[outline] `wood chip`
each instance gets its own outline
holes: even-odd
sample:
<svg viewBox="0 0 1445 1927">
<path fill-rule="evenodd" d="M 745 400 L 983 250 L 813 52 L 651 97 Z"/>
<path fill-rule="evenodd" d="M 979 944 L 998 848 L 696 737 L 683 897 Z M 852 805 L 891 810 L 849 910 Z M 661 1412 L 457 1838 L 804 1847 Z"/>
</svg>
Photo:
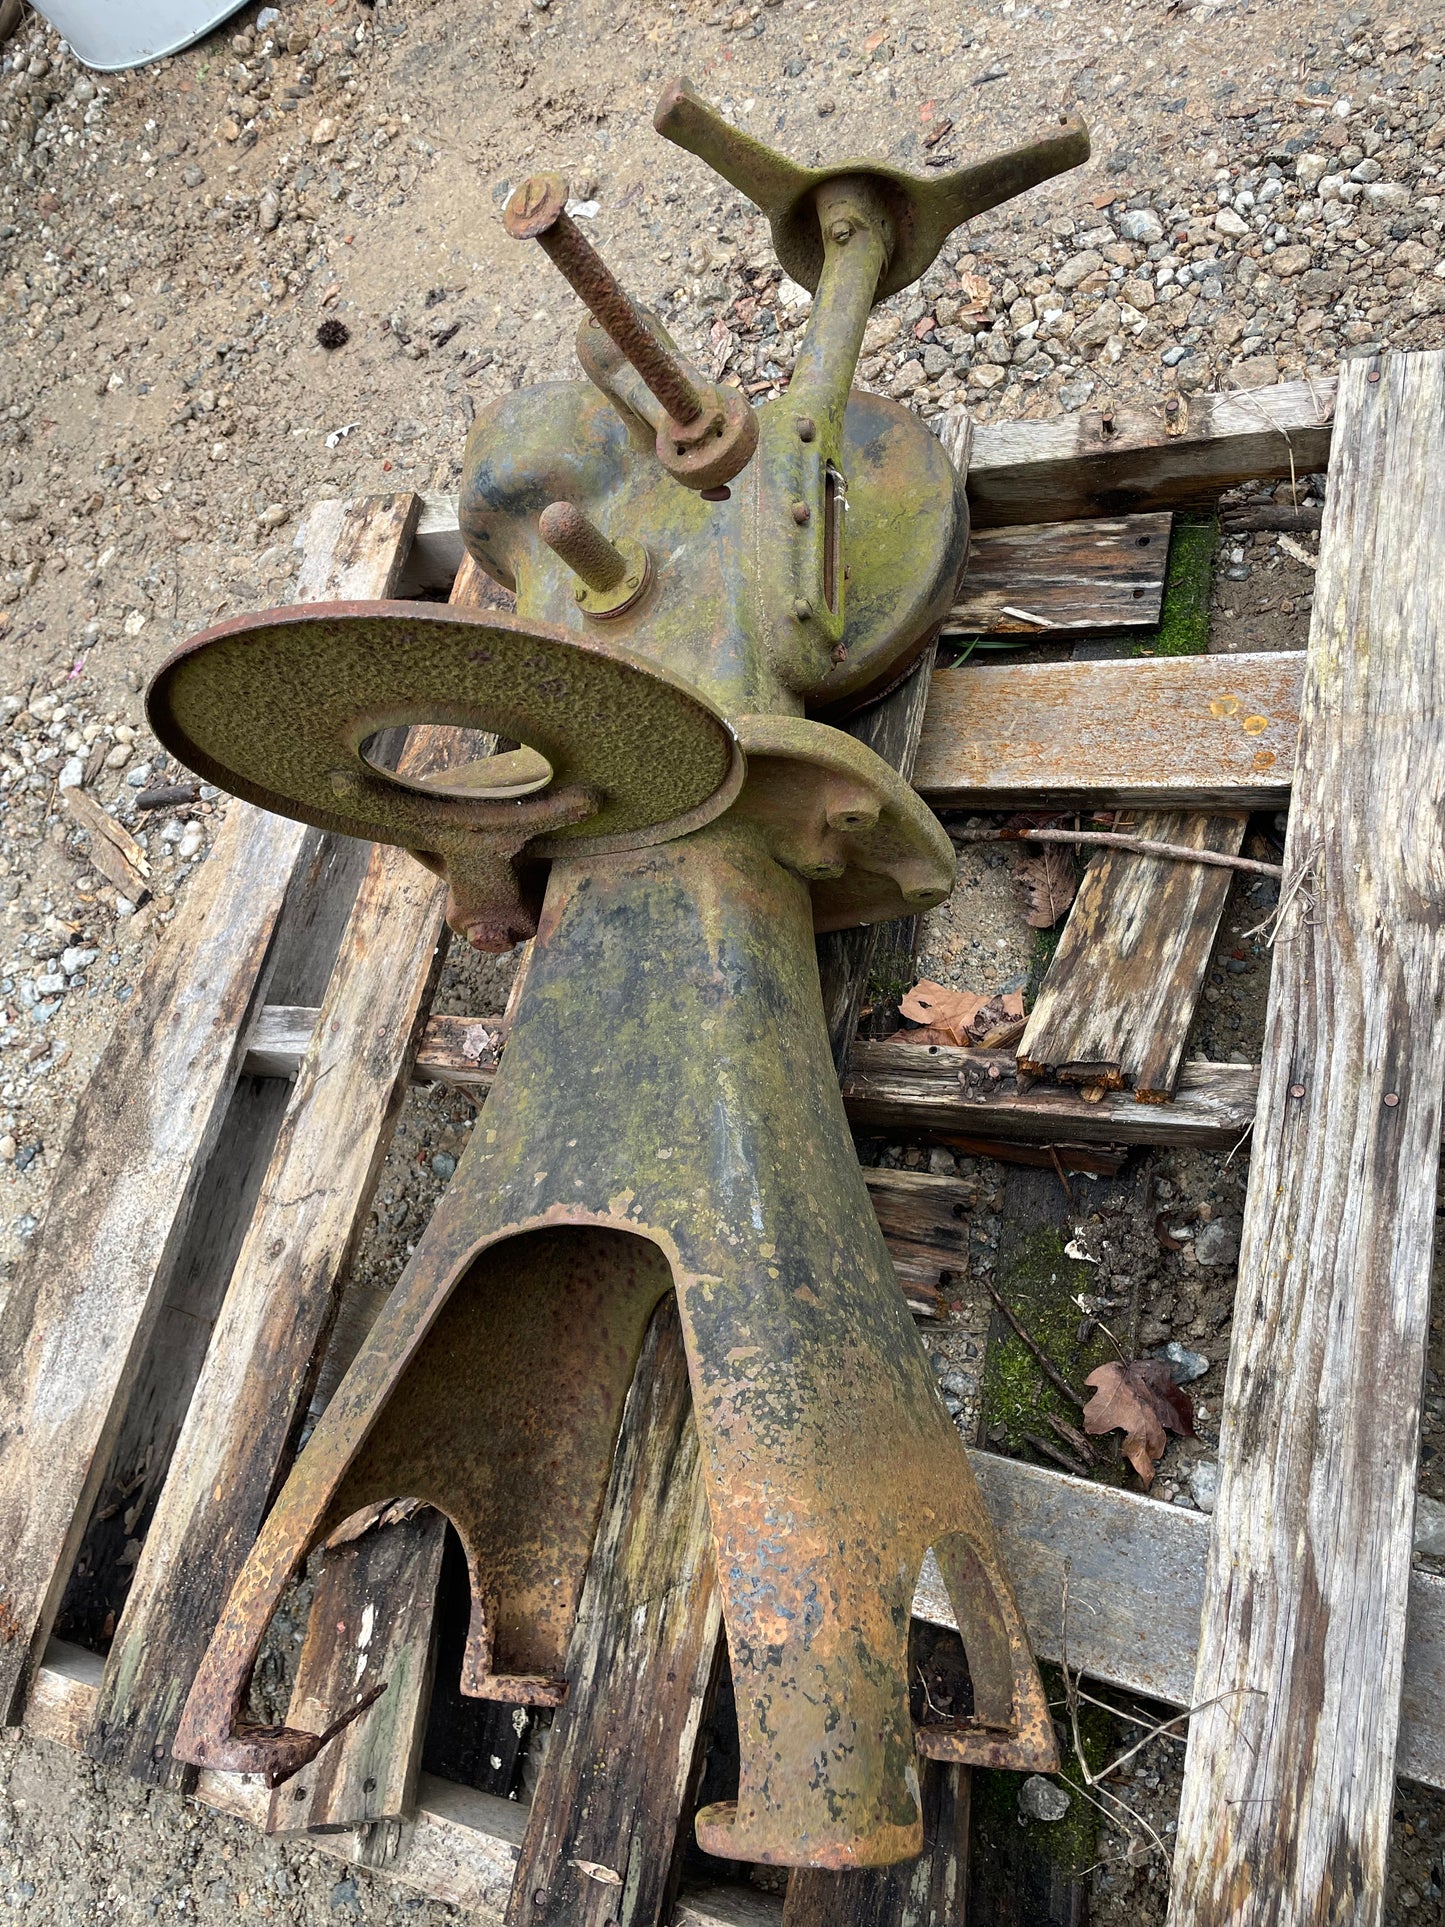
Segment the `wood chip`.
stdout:
<svg viewBox="0 0 1445 1927">
<path fill-rule="evenodd" d="M 77 787 L 61 792 L 67 810 L 92 839 L 87 859 L 115 888 L 139 908 L 151 895 L 148 885 L 150 867 L 144 851 L 127 830 L 104 810 L 92 795 Z"/>
</svg>

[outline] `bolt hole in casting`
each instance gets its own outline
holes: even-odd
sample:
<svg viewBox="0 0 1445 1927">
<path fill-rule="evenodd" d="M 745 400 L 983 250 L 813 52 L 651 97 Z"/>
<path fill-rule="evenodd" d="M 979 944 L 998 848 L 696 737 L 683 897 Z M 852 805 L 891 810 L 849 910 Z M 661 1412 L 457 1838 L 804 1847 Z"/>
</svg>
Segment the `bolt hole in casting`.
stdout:
<svg viewBox="0 0 1445 1927">
<path fill-rule="evenodd" d="M 466 1549 L 475 1604 L 462 1690 L 507 1702 L 556 1704 L 625 1400 L 653 1314 L 674 1298 L 687 1359 L 739 1719 L 739 1797 L 697 1815 L 698 1840 L 727 1858 L 840 1869 L 890 1863 L 920 1852 L 917 1756 L 1042 1772 L 1057 1764 L 1052 1725 L 989 1518 L 904 1303 L 863 1184 L 828 1046 L 814 936 L 917 912 L 952 888 L 954 855 L 942 827 L 893 768 L 835 722 L 901 680 L 952 607 L 969 542 L 964 482 L 925 425 L 902 404 L 852 387 L 870 310 L 924 273 L 955 226 L 1087 157 L 1087 133 L 1072 121 L 1032 145 L 926 180 L 868 158 L 802 168 L 735 128 L 679 80 L 658 104 L 656 128 L 764 211 L 781 268 L 815 297 L 786 394 L 761 406 L 696 368 L 623 289 L 570 217 L 561 177 L 537 175 L 507 202 L 506 232 L 542 247 L 581 300 L 580 377 L 495 399 L 478 413 L 464 455 L 458 518 L 471 561 L 515 593 L 514 612 L 410 603 L 308 605 L 227 621 L 179 650 L 152 684 L 148 712 L 160 741 L 211 782 L 326 829 L 401 844 L 446 878 L 452 927 L 482 949 L 536 937 L 495 1081 L 467 1151 L 369 1338 L 294 1464 L 188 1695 L 177 1757 L 285 1778 L 326 1744 L 326 1734 L 261 1727 L 248 1717 L 251 1672 L 268 1622 L 310 1548 L 366 1504 L 411 1495 L 445 1511 Z M 975 1691 L 972 1717 L 913 1730 L 907 1690 L 908 1606 L 930 1548 L 958 1616 Z M 398 774 L 399 725 L 414 720 L 454 732 L 453 760 Z M 505 739 L 490 757 L 467 734 L 483 727 Z"/>
</svg>

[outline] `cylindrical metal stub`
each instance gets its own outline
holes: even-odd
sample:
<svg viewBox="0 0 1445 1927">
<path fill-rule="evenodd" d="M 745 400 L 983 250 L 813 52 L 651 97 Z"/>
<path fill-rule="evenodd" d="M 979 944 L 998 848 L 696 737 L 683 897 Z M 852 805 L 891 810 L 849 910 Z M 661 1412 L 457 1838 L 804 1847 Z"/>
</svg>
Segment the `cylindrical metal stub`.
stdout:
<svg viewBox="0 0 1445 1927">
<path fill-rule="evenodd" d="M 575 504 L 559 501 L 548 505 L 539 519 L 539 534 L 578 579 L 574 598 L 584 614 L 597 620 L 622 615 L 638 601 L 651 580 L 651 564 L 645 547 L 630 538 L 622 536 L 615 545 Z"/>
<path fill-rule="evenodd" d="M 539 521 L 539 530 L 544 540 L 588 587 L 606 593 L 623 581 L 627 573 L 626 560 L 620 551 L 583 512 L 570 503 L 558 500 L 543 511 Z"/>
</svg>

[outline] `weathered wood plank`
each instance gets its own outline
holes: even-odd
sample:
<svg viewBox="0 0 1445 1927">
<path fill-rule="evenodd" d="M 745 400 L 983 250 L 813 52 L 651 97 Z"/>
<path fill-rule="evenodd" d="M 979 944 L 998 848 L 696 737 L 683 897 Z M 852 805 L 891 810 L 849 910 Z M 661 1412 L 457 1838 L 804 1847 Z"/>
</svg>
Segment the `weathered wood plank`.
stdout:
<svg viewBox="0 0 1445 1927">
<path fill-rule="evenodd" d="M 352 1722 L 300 1775 L 273 1793 L 266 1830 L 274 1834 L 325 1831 L 404 1820 L 413 1810 L 420 1762 L 415 1737 L 425 1719 L 432 1680 L 433 1614 L 446 1528 L 445 1521 L 434 1509 L 405 1507 L 388 1509 L 361 1535 L 330 1546 L 323 1552 L 287 1717 L 291 1727 L 323 1732 L 377 1685 L 386 1686 L 369 1717 Z"/>
<path fill-rule="evenodd" d="M 1171 1899 L 1172 1926 L 1381 1922 L 1393 1802 L 1445 1064 L 1445 843 L 1439 807 L 1445 769 L 1445 354 L 1367 358 L 1344 365 L 1321 542 L 1285 868 L 1303 881 L 1276 939 L 1197 1672 Z"/>
<path fill-rule="evenodd" d="M 675 1303 L 669 1296 L 653 1320 L 626 1409 L 607 1498 L 567 1660 L 568 1696 L 556 1719 L 528 1819 L 507 1918 L 510 1927 L 655 1927 L 666 1918 L 675 1882 L 678 1837 L 720 1630 L 721 1610 L 684 1351 Z"/>
<path fill-rule="evenodd" d="M 128 1542 L 144 1540 L 203 1364 L 210 1336 L 259 1194 L 288 1098 L 285 1085 L 247 1072 L 233 1090 L 216 1144 L 203 1173 L 160 1311 L 127 1397 L 125 1415 L 56 1623 L 66 1637 L 108 1645 L 133 1577 L 133 1563 L 123 1555 Z M 279 998 L 318 999 L 325 990 L 370 846 L 311 831 L 297 859 L 268 962 L 270 994 Z"/>
<path fill-rule="evenodd" d="M 1107 1093 L 1095 1104 L 1068 1088 L 1036 1087 L 1020 1093 L 1012 1053 L 953 1050 L 861 1039 L 856 1041 L 841 1085 L 850 1119 L 859 1129 L 945 1132 L 983 1138 L 1067 1144 L 1191 1144 L 1201 1147 L 1232 1146 L 1252 1122 L 1259 1074 L 1253 1065 L 1188 1062 L 1182 1065 L 1173 1102 L 1168 1107 L 1140 1107 L 1129 1094 Z M 435 1016 L 428 1020 L 414 1069 L 415 1082 L 440 1081 L 481 1102 L 495 1074 L 497 1046 L 505 1036 L 501 1019 Z M 315 1026 L 314 1009 L 275 1006 L 262 1013 L 246 1069 L 277 1077 L 294 1074 Z"/>
<path fill-rule="evenodd" d="M 111 1458 L 159 1311 L 174 1287 L 194 1205 L 219 1142 L 244 1056 L 246 1029 L 260 1006 L 281 912 L 309 834 L 301 827 L 233 803 L 210 854 L 144 975 L 138 993 L 78 1111 L 66 1148 L 71 1181 L 59 1183 L 0 1323 L 0 1493 L 8 1537 L 0 1567 L 0 1719 L 14 1719 L 25 1677 L 42 1650 Z M 407 495 L 359 505 L 325 504 L 302 526 L 299 595 L 385 595 L 394 586 L 419 508 L 418 498 Z"/>
<path fill-rule="evenodd" d="M 1160 621 L 1172 516 L 1156 514 L 980 529 L 972 535 L 960 595 L 944 626 L 944 634 L 1015 632 L 1036 636 L 1051 630 L 1090 630 L 1155 626 Z"/>
<path fill-rule="evenodd" d="M 1179 1144 L 1226 1149 L 1237 1142 L 1253 1121 L 1259 1073 L 1253 1065 L 1189 1061 L 1182 1066 L 1171 1104 L 1139 1105 L 1132 1094 L 1106 1090 L 1093 1102 L 1071 1087 L 1037 1085 L 1021 1093 L 1012 1053 L 956 1050 L 859 1040 L 842 1081 L 845 1106 L 854 1125 L 880 1131 L 940 1130 L 992 1137 L 1082 1143 Z"/>
<path fill-rule="evenodd" d="M 1324 469 L 1329 459 L 1336 383 L 1334 378 L 1313 378 L 1246 392 L 1178 398 L 1176 413 L 1118 405 L 1044 421 L 996 422 L 977 426 L 969 472 L 969 504 L 977 527 L 1211 505 L 1224 489 L 1247 479 L 1288 479 Z M 947 414 L 934 426 L 947 449 L 964 410 Z"/>
<path fill-rule="evenodd" d="M 1293 771 L 1303 656 L 1295 651 L 1227 656 L 1194 656 L 983 667 L 971 663 L 934 674 L 913 785 L 936 808 L 995 809 L 1073 804 L 1174 809 L 1279 807 L 1287 797 Z"/>
<path fill-rule="evenodd" d="M 267 957 L 304 831 L 236 803 L 139 986 L 133 1017 L 119 1026 L 72 1125 L 63 1169 L 46 1217 L 0 1316 L 0 1505 L 7 1533 L 0 1555 L 0 1718 L 15 1719 L 26 1674 L 41 1653 L 95 1503 L 157 1315 L 171 1288 L 193 1204 L 243 1062 L 248 1018 L 264 993 Z"/>
<path fill-rule="evenodd" d="M 1103 849 L 1090 861 L 1016 1053 L 1020 1070 L 1085 1085 L 1105 1084 L 1132 1090 L 1141 1102 L 1160 1103 L 1171 1099 L 1231 883 L 1230 871 Z M 1147 812 L 1138 819 L 1138 834 L 1143 838 L 1234 854 L 1240 850 L 1248 819 L 1246 812 L 1209 814 Z"/>
<path fill-rule="evenodd" d="M 916 1310 L 937 1312 L 940 1306 L 940 1287 L 968 1276 L 968 1216 L 976 1203 L 977 1187 L 968 1181 L 946 1175 L 869 1167 L 862 1172 L 902 1290 Z"/>
<path fill-rule="evenodd" d="M 287 1456 L 405 1091 L 443 949 L 444 887 L 403 851 L 374 848 L 268 1167 L 258 1208 L 247 1230 L 107 1664 L 90 1752 L 160 1785 L 189 1786 L 195 1773 L 171 1759 L 170 1747 L 187 1688 L 262 1521 Z M 453 750 L 451 733 L 418 730 L 408 739 L 403 763 L 416 769 Z M 395 1734 L 390 1717 L 369 1716 Z M 353 1731 L 352 1747 L 374 1743 Z"/>
</svg>

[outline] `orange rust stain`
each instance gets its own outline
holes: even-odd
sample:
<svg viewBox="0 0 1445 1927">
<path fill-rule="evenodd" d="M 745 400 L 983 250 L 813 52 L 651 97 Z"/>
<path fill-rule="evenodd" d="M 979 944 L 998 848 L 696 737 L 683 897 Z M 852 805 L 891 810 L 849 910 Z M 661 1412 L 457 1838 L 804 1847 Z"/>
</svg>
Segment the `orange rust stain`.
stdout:
<svg viewBox="0 0 1445 1927">
<path fill-rule="evenodd" d="M 1254 755 L 1252 767 L 1256 770 L 1262 771 L 1272 767 L 1277 760 L 1275 752 L 1261 750 Z"/>
<path fill-rule="evenodd" d="M 1217 718 L 1231 717 L 1237 713 L 1240 707 L 1240 699 L 1233 694 L 1212 699 L 1209 706 L 1211 714 Z"/>
<path fill-rule="evenodd" d="M 1268 728 L 1270 719 L 1266 716 L 1258 715 L 1244 717 L 1241 726 L 1245 734 L 1253 736 L 1261 733 Z"/>
</svg>

